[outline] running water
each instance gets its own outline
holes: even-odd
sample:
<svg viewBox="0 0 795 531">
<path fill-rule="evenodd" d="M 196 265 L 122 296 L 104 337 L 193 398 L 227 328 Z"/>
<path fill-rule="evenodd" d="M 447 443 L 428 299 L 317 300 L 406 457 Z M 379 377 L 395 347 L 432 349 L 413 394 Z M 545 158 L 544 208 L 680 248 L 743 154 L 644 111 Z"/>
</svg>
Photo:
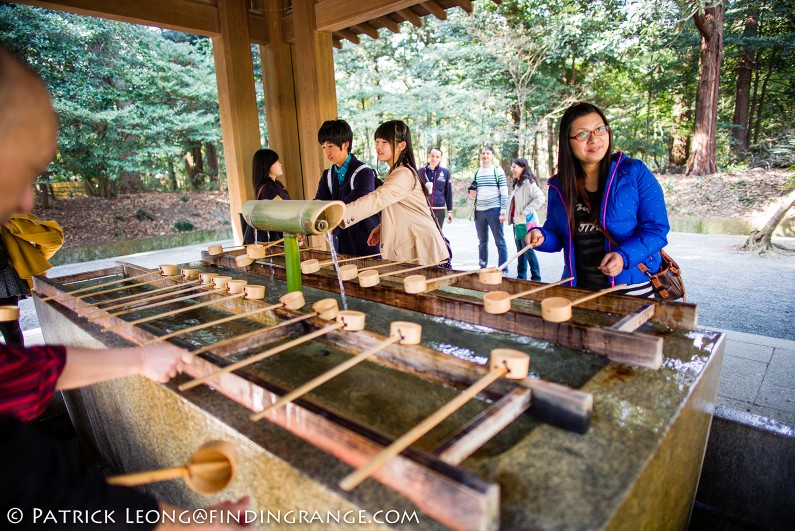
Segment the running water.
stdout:
<svg viewBox="0 0 795 531">
<path fill-rule="evenodd" d="M 341 279 L 339 271 L 339 266 L 337 254 L 334 246 L 332 230 L 325 233 L 327 242 L 328 242 L 331 256 L 338 279 L 340 290 L 341 301 L 343 309 L 346 310 L 348 309 L 343 280 Z"/>
</svg>

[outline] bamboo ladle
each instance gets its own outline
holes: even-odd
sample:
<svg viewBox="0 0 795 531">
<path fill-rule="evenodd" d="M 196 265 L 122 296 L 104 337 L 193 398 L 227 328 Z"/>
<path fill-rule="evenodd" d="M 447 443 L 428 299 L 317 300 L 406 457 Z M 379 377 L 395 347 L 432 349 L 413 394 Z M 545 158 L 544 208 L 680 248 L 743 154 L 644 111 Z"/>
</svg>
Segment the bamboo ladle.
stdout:
<svg viewBox="0 0 795 531">
<path fill-rule="evenodd" d="M 257 421 L 263 418 L 271 411 L 293 401 L 353 367 L 371 357 L 376 353 L 395 343 L 415 345 L 420 343 L 422 326 L 418 324 L 401 321 L 393 321 L 390 326 L 390 336 L 367 350 L 338 365 L 332 369 L 320 375 L 283 396 L 275 403 L 265 407 L 262 411 L 251 416 L 251 421 Z"/>
<path fill-rule="evenodd" d="M 74 294 L 92 290 L 131 280 L 135 280 L 157 274 L 161 274 L 159 270 L 157 270 L 130 277 L 126 277 L 89 286 L 47 297 L 40 299 L 44 302 L 55 299 L 60 300 L 74 296 Z"/>
<path fill-rule="evenodd" d="M 502 272 L 508 265 L 534 246 L 532 245 L 527 245 L 503 264 L 496 268 L 485 268 L 438 277 L 428 281 L 424 275 L 413 275 L 409 276 L 404 279 L 404 290 L 408 293 L 413 294 L 422 293 L 429 290 L 428 286 L 447 280 L 478 273 L 480 282 L 489 285 L 499 285 L 502 281 Z"/>
<path fill-rule="evenodd" d="M 305 305 L 305 301 L 302 292 L 291 292 L 280 297 L 279 303 L 267 306 L 254 310 L 240 314 L 233 315 L 228 317 L 182 329 L 155 338 L 142 343 L 142 345 L 146 345 L 167 340 L 167 339 L 213 326 L 234 320 L 252 316 L 256 314 L 272 310 L 280 307 L 284 307 L 291 310 L 296 310 L 300 309 Z"/>
<path fill-rule="evenodd" d="M 189 487 L 202 494 L 207 495 L 222 491 L 233 481 L 236 470 L 236 453 L 233 445 L 225 441 L 209 441 L 197 449 L 185 465 L 157 470 L 114 476 L 107 478 L 107 482 L 112 485 L 131 486 L 137 486 L 166 480 L 184 478 Z"/>
<path fill-rule="evenodd" d="M 329 298 L 319 300 L 312 305 L 313 312 L 286 320 L 274 325 L 235 336 L 200 348 L 192 351 L 191 354 L 195 356 L 218 348 L 225 345 L 236 342 L 283 327 L 289 326 L 314 317 L 319 317 L 325 320 L 329 321 L 334 319 L 338 312 L 338 305 L 335 299 Z"/>
<path fill-rule="evenodd" d="M 224 248 L 219 244 L 215 244 L 208 247 L 208 254 L 212 256 L 219 255 L 232 250 L 236 250 L 246 248 L 248 254 L 248 248 L 253 247 L 260 248 L 264 250 L 271 246 L 275 245 L 284 241 L 284 238 L 282 238 L 263 245 L 261 244 L 251 244 L 248 246 L 241 245 Z M 256 250 L 252 252 L 256 252 Z"/>
<path fill-rule="evenodd" d="M 179 390 L 184 391 L 197 386 L 219 375 L 229 373 L 257 362 L 336 330 L 359 331 L 364 329 L 365 321 L 365 314 L 358 311 L 344 310 L 337 313 L 335 323 L 322 328 L 245 359 L 227 366 L 208 375 L 187 382 L 179 386 Z"/>
<path fill-rule="evenodd" d="M 367 267 L 360 269 L 354 264 L 348 264 L 344 265 L 339 268 L 339 278 L 344 281 L 348 281 L 356 278 L 360 272 L 375 270 L 381 268 L 417 262 L 418 258 L 409 260 L 396 262 L 391 262 Z"/>
<path fill-rule="evenodd" d="M 509 379 L 522 379 L 528 376 L 529 368 L 529 356 L 522 352 L 511 349 L 495 349 L 491 351 L 490 364 L 490 372 L 485 375 L 452 400 L 384 449 L 366 465 L 350 474 L 340 482 L 340 487 L 346 491 L 350 491 L 380 468 L 386 461 L 400 453 L 451 415 L 477 394 L 503 376 Z"/>
<path fill-rule="evenodd" d="M 267 254 L 264 249 L 261 253 L 257 251 L 253 253 L 248 251 L 247 254 L 235 257 L 235 262 L 238 267 L 245 267 L 254 263 L 255 259 L 259 260 L 278 256 L 282 256 L 286 254 L 286 252 Z M 322 249 L 320 248 L 309 248 L 305 249 L 300 249 L 299 252 L 303 252 Z"/>
<path fill-rule="evenodd" d="M 486 293 L 483 300 L 485 312 L 492 314 L 501 314 L 506 313 L 511 310 L 511 301 L 515 299 L 519 298 L 551 288 L 573 280 L 573 276 L 554 283 L 551 283 L 518 293 L 512 295 L 503 291 L 497 291 Z"/>
<path fill-rule="evenodd" d="M 321 268 L 334 265 L 334 260 L 330 260 L 320 261 L 316 259 L 309 259 L 301 262 L 301 272 L 304 274 L 312 274 L 318 272 Z M 380 256 L 380 253 L 376 253 L 368 256 L 360 256 L 336 261 L 339 264 L 352 261 Z"/>
<path fill-rule="evenodd" d="M 369 270 L 360 272 L 358 276 L 360 287 L 371 287 L 380 283 L 380 279 L 386 277 L 422 269 L 439 266 L 447 262 L 446 260 L 432 264 L 418 266 L 389 272 L 381 274 L 376 270 Z"/>
<path fill-rule="evenodd" d="M 569 320 L 572 316 L 572 307 L 579 304 L 602 296 L 609 293 L 626 287 L 626 284 L 621 284 L 572 301 L 564 297 L 549 297 L 541 301 L 542 318 L 547 321 L 560 323 Z"/>
<path fill-rule="evenodd" d="M 216 293 L 224 292 L 226 289 L 224 284 L 223 288 L 202 293 L 192 293 L 188 295 L 174 299 L 170 299 L 161 303 L 135 307 L 124 311 L 101 316 L 102 313 L 136 304 L 142 302 L 147 299 L 127 301 L 101 308 L 97 312 L 86 315 L 86 318 L 93 321 L 103 319 L 109 317 L 121 315 L 130 311 L 136 311 L 141 309 L 154 307 L 162 305 Z M 186 291 L 198 289 L 209 289 L 213 284 L 212 279 L 220 275 L 216 273 L 200 273 L 200 279 L 201 285 L 190 287 Z M 177 293 L 167 293 L 148 298 L 151 299 L 156 299 L 172 295 Z M 111 301 L 104 302 L 115 302 L 120 299 L 115 299 Z M 232 277 L 224 277 L 230 279 Z"/>
<path fill-rule="evenodd" d="M 201 282 L 200 280 L 193 280 L 164 287 L 120 297 L 116 297 L 107 300 L 75 306 L 74 310 L 79 310 L 90 307 L 104 311 L 110 308 L 119 308 L 143 300 L 149 300 L 180 293 L 193 289 L 196 289 Z M 164 277 L 164 281 L 170 277 Z M 174 278 L 181 278 L 181 276 L 173 277 Z M 109 304 L 112 306 L 104 306 Z M 124 304 L 117 304 L 122 302 Z"/>
<path fill-rule="evenodd" d="M 275 257 L 279 256 L 283 256 L 287 253 L 285 252 L 278 252 L 280 253 L 266 254 L 262 259 Z M 324 248 L 322 247 L 312 247 L 314 248 L 299 249 L 299 253 L 305 252 L 312 251 L 322 250 Z M 257 262 L 259 263 L 267 265 L 266 263 L 262 262 Z"/>
<path fill-rule="evenodd" d="M 265 298 L 265 287 L 260 285 L 247 285 L 245 280 L 231 280 L 227 282 L 227 292 L 231 294 L 229 296 L 211 300 L 174 310 L 152 316 L 118 324 L 110 327 L 106 327 L 101 331 L 106 332 L 139 324 L 190 311 L 202 307 L 244 297 L 251 300 L 261 300 Z"/>
<path fill-rule="evenodd" d="M 141 282 L 137 282 L 131 285 L 121 286 L 117 286 L 117 287 L 90 293 L 85 293 L 73 298 L 79 300 L 97 295 L 115 292 L 140 286 L 151 285 L 166 280 L 173 280 L 181 278 L 182 274 L 177 274 L 179 271 L 178 266 L 174 265 L 160 265 L 159 270 L 160 278 L 149 281 Z M 90 304 L 75 307 L 76 309 L 85 306 L 90 306 Z M 123 281 L 130 280 L 127 278 L 123 279 Z"/>
</svg>

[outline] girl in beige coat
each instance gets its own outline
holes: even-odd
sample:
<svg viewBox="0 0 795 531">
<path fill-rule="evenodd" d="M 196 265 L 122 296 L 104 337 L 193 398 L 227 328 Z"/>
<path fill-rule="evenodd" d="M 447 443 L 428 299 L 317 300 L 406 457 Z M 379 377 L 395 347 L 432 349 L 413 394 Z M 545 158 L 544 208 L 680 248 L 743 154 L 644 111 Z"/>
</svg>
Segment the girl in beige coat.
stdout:
<svg viewBox="0 0 795 531">
<path fill-rule="evenodd" d="M 341 227 L 348 227 L 377 213 L 381 212 L 381 224 L 373 229 L 368 239 L 367 245 L 375 245 L 380 242 L 382 259 L 397 261 L 417 259 L 419 265 L 433 265 L 450 259 L 450 254 L 428 203 L 426 188 L 417 174 L 409 128 L 400 120 L 384 122 L 375 132 L 375 140 L 378 159 L 387 163 L 390 168 L 383 185 L 372 192 L 347 205 Z"/>
</svg>

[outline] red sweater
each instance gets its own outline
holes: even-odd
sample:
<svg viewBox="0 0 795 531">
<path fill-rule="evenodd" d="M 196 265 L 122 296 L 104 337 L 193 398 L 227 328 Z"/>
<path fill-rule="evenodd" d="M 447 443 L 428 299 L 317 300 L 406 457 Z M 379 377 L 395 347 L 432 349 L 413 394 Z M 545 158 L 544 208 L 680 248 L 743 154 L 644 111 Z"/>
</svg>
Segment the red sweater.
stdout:
<svg viewBox="0 0 795 531">
<path fill-rule="evenodd" d="M 66 360 L 66 348 L 62 346 L 42 346 L 23 348 L 5 345 L 0 345 L 0 414 L 10 414 L 24 421 L 29 421 L 42 414 L 55 391 L 57 381 L 64 368 Z"/>
</svg>

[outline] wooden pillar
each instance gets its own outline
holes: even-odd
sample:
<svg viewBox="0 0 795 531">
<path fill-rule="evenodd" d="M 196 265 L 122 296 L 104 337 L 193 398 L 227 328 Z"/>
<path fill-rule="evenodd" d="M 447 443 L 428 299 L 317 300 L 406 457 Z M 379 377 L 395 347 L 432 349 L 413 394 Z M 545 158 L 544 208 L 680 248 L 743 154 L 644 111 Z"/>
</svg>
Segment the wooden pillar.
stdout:
<svg viewBox="0 0 795 531">
<path fill-rule="evenodd" d="M 314 198 L 314 191 L 309 195 L 305 194 L 302 168 L 301 149 L 299 138 L 298 114 L 293 58 L 293 45 L 283 41 L 282 21 L 278 11 L 282 5 L 281 0 L 266 0 L 265 7 L 268 11 L 268 26 L 269 44 L 259 47 L 261 56 L 262 72 L 268 134 L 268 147 L 278 153 L 285 172 L 283 179 L 292 199 Z"/>
<path fill-rule="evenodd" d="M 322 151 L 317 141 L 317 132 L 323 121 L 337 118 L 336 91 L 334 74 L 332 37 L 330 33 L 316 31 L 315 0 L 293 0 L 293 14 L 295 41 L 293 60 L 293 72 L 297 98 L 298 136 L 305 197 L 314 198 L 321 173 L 329 164 L 323 156 Z"/>
<path fill-rule="evenodd" d="M 254 198 L 251 168 L 253 155 L 260 147 L 259 127 L 247 15 L 246 0 L 223 0 L 218 3 L 220 34 L 212 39 L 218 89 L 220 112 L 227 180 L 230 202 L 231 219 L 236 243 L 243 241 L 239 218 L 243 202 Z"/>
</svg>

